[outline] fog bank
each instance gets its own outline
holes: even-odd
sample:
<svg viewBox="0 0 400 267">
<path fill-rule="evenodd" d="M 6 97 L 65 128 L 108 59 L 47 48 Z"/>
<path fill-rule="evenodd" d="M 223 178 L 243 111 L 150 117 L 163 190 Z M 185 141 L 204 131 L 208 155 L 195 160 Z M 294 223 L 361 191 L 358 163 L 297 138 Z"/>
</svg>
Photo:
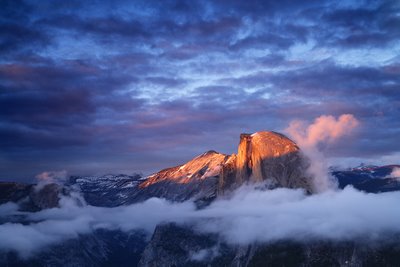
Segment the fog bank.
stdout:
<svg viewBox="0 0 400 267">
<path fill-rule="evenodd" d="M 22 213 L 17 211 L 17 206 L 13 204 L 0 205 L 0 215 L 2 220 L 11 215 L 24 214 L 32 223 L 25 225 L 18 223 L 5 223 L 0 226 L 0 251 L 17 251 L 19 255 L 26 258 L 40 251 L 44 247 L 53 245 L 72 238 L 76 238 L 81 234 L 89 234 L 98 229 L 103 229 L 128 231 L 141 229 L 151 234 L 158 223 L 169 222 L 192 224 L 194 229 L 202 233 L 216 233 L 225 241 L 231 244 L 247 244 L 255 242 L 269 242 L 285 239 L 304 241 L 314 239 L 349 240 L 357 238 L 378 239 L 387 234 L 400 233 L 400 216 L 397 205 L 400 201 L 400 192 L 394 192 L 378 194 L 367 194 L 348 187 L 340 191 L 330 191 L 315 195 L 307 196 L 303 191 L 283 188 L 263 191 L 251 186 L 243 186 L 229 198 L 217 200 L 205 209 L 196 210 L 194 202 L 172 203 L 162 199 L 152 198 L 142 203 L 112 208 L 96 207 L 87 205 L 81 206 L 75 197 L 63 197 L 59 207 L 34 213 Z"/>
</svg>

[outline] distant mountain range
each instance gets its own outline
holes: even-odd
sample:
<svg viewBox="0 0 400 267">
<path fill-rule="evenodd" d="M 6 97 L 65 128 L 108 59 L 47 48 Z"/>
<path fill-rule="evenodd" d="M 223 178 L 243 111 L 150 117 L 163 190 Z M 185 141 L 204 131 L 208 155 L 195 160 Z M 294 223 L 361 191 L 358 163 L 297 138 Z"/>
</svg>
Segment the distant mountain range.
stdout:
<svg viewBox="0 0 400 267">
<path fill-rule="evenodd" d="M 250 183 L 262 183 L 269 189 L 282 187 L 304 189 L 309 195 L 314 193 L 312 179 L 307 173 L 308 164 L 297 145 L 285 136 L 274 132 L 259 132 L 254 134 L 241 134 L 237 154 L 227 155 L 212 151 L 205 152 L 185 164 L 163 170 L 147 177 L 136 175 L 72 176 L 64 184 L 52 183 L 45 184 L 39 190 L 35 185 L 6 182 L 0 183 L 0 204 L 11 202 L 18 203 L 20 211 L 34 212 L 58 206 L 61 194 L 67 196 L 79 191 L 88 205 L 104 207 L 115 207 L 142 202 L 153 197 L 162 198 L 175 202 L 194 201 L 199 210 L 217 199 L 232 192 L 243 184 Z M 256 244 L 232 247 L 211 234 L 199 234 L 188 227 L 170 223 L 157 226 L 150 240 L 142 231 L 125 232 L 118 230 L 98 230 L 89 235 L 84 235 L 50 247 L 28 259 L 20 259 L 14 251 L 0 252 L 0 266 L 7 266 L 246 266 L 395 266 L 400 263 L 400 251 L 399 244 L 387 244 L 378 248 L 354 241 L 339 242 L 335 243 L 321 240 L 305 244 L 289 240 L 268 244 Z M 343 188 L 350 185 L 365 192 L 376 193 L 400 190 L 400 178 L 391 175 L 400 165 L 365 166 L 344 170 L 331 170 L 331 174 L 337 179 L 339 187 Z M 21 217 L 1 217 L 1 223 L 28 223 Z M 202 251 L 202 261 L 197 261 L 190 251 Z M 218 253 L 208 249 L 218 245 Z"/>
</svg>

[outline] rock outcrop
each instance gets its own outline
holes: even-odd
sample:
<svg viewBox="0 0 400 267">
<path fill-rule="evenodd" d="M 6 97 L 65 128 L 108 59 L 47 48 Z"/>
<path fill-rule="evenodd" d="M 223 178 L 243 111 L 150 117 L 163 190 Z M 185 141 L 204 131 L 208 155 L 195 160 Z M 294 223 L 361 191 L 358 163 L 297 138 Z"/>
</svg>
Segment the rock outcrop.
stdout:
<svg viewBox="0 0 400 267">
<path fill-rule="evenodd" d="M 57 207 L 59 203 L 60 198 L 60 194 L 68 194 L 61 185 L 55 184 L 53 183 L 44 185 L 43 187 L 39 188 L 37 186 L 17 183 L 6 182 L 2 182 L 0 185 L 0 205 L 9 201 L 19 203 L 21 211 L 38 211 L 44 209 Z"/>
<path fill-rule="evenodd" d="M 308 192 L 312 192 L 311 179 L 305 173 L 307 166 L 306 162 L 300 153 L 300 149 L 293 141 L 281 134 L 273 132 L 258 132 L 254 134 L 241 134 L 237 155 L 232 155 L 226 162 L 220 175 L 218 192 L 222 193 L 227 190 L 233 189 L 241 185 L 246 182 L 252 182 L 254 183 L 266 181 L 272 187 L 305 188 Z"/>
<path fill-rule="evenodd" d="M 67 192 L 63 192 L 63 187 L 60 185 L 53 183 L 49 184 L 45 184 L 42 188 L 32 190 L 29 196 L 32 201 L 36 207 L 38 207 L 40 210 L 43 209 L 53 208 L 58 206 L 60 198 L 60 195 L 65 194 L 67 194 Z"/>
</svg>

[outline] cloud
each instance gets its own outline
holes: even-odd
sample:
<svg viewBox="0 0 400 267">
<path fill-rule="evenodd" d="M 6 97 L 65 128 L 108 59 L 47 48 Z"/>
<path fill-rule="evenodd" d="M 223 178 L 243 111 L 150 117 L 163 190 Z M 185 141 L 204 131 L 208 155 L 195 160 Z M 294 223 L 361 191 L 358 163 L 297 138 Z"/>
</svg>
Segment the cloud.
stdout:
<svg viewBox="0 0 400 267">
<path fill-rule="evenodd" d="M 37 175 L 36 176 L 39 182 L 45 181 L 50 183 L 54 183 L 60 180 L 62 181 L 66 178 L 67 174 L 65 170 L 61 170 L 63 171 L 46 171 L 41 173 Z"/>
<path fill-rule="evenodd" d="M 0 205 L 0 217 L 5 217 L 11 215 L 16 212 L 17 212 L 19 208 L 18 204 L 17 204 L 13 202 L 7 202 L 7 203 Z"/>
<path fill-rule="evenodd" d="M 7 251 L 17 251 L 21 257 L 27 258 L 41 251 L 44 247 L 59 243 L 66 240 L 76 238 L 82 234 L 88 234 L 97 229 L 119 229 L 123 231 L 129 231 L 134 229 L 143 230 L 150 234 L 154 231 L 156 225 L 165 221 L 182 221 L 195 210 L 195 206 L 193 202 L 189 202 L 178 204 L 174 204 L 162 199 L 153 198 L 141 203 L 128 206 L 122 206 L 114 208 L 106 208 L 84 205 L 82 198 L 74 193 L 73 197 L 62 197 L 60 201 L 60 207 L 44 210 L 34 213 L 22 213 L 27 219 L 33 222 L 29 224 L 11 223 L 5 223 L 0 225 L 0 250 Z M 0 211 L 6 211 L 4 214 L 0 212 L 0 217 L 8 217 L 13 210 L 15 215 L 22 214 L 19 212 L 15 212 L 15 205 L 7 203 L 0 206 Z"/>
<path fill-rule="evenodd" d="M 394 167 L 392 171 L 386 178 L 392 178 L 397 180 L 400 181 L 400 168 L 398 167 Z"/>
<path fill-rule="evenodd" d="M 218 246 L 214 246 L 209 248 L 199 250 L 199 251 L 192 252 L 190 256 L 190 259 L 194 261 L 206 261 L 204 260 L 210 261 L 216 257 L 219 256 L 219 248 Z"/>
<path fill-rule="evenodd" d="M 359 238 L 367 239 L 376 237 L 380 238 L 385 237 L 385 234 L 399 231 L 400 214 L 396 213 L 394 205 L 400 198 L 400 192 L 380 194 L 368 194 L 358 191 L 351 187 L 346 187 L 343 191 L 327 192 L 307 197 L 302 190 L 279 189 L 268 191 L 259 191 L 242 188 L 230 199 L 217 201 L 207 208 L 197 212 L 202 217 L 215 218 L 207 223 L 199 223 L 198 229 L 202 231 L 216 233 L 223 236 L 227 241 L 233 244 L 247 244 L 255 242 L 271 242 L 284 239 L 292 239 L 300 241 L 305 241 L 315 239 L 344 240 L 353 240 Z"/>
<path fill-rule="evenodd" d="M 310 240 L 326 239 L 335 241 L 360 239 L 375 241 L 394 233 L 400 233 L 400 216 L 394 203 L 400 202 L 400 192 L 394 192 L 378 194 L 367 194 L 348 187 L 341 191 L 332 191 L 310 196 L 301 190 L 279 189 L 261 191 L 257 186 L 244 186 L 229 197 L 217 200 L 204 209 L 197 210 L 193 202 L 172 203 L 162 199 L 152 198 L 144 202 L 131 205 L 112 208 L 97 207 L 85 205 L 76 196 L 61 198 L 60 207 L 44 210 L 34 213 L 22 213 L 31 224 L 7 223 L 0 225 L 0 251 L 17 251 L 20 256 L 28 258 L 46 247 L 77 237 L 82 234 L 89 234 L 98 229 L 122 230 L 128 232 L 134 230 L 144 230 L 150 235 L 159 223 L 174 222 L 179 224 L 192 225 L 194 230 L 203 233 L 214 233 L 220 236 L 221 240 L 233 245 L 242 245 L 257 242 L 273 242 L 278 240 L 291 239 L 303 242 Z M 204 251 L 193 252 L 193 258 L 198 260 L 215 255 L 217 249 L 213 247 Z M 0 205 L 0 211 L 8 211 L 0 214 L 3 220 L 13 213 L 19 214 L 11 204 Z"/>
<path fill-rule="evenodd" d="M 38 182 L 35 187 L 35 190 L 40 191 L 45 185 L 50 184 L 55 184 L 53 183 L 60 184 L 64 184 L 67 178 L 67 172 L 66 170 L 62 170 L 60 171 L 46 171 L 39 174 L 35 176 Z"/>
<path fill-rule="evenodd" d="M 335 182 L 331 176 L 329 175 L 327 162 L 322 152 L 321 147 L 334 142 L 346 135 L 348 135 L 359 125 L 359 121 L 351 114 L 343 114 L 336 119 L 335 117 L 323 115 L 315 119 L 315 120 L 312 124 L 308 125 L 301 121 L 292 121 L 286 131 L 290 137 L 294 139 L 308 159 L 310 159 L 310 165 L 308 169 L 309 174 L 313 177 L 314 187 L 314 191 L 321 192 L 336 187 Z"/>
<path fill-rule="evenodd" d="M 300 121 L 295 121 L 291 122 L 289 127 L 287 130 L 291 136 L 299 144 L 303 147 L 314 147 L 326 143 L 332 143 L 336 141 L 344 135 L 348 135 L 359 125 L 359 121 L 351 114 L 343 114 L 337 119 L 333 116 L 328 115 L 323 115 L 315 119 L 314 123 L 310 125 L 304 125 L 304 123 Z"/>
</svg>

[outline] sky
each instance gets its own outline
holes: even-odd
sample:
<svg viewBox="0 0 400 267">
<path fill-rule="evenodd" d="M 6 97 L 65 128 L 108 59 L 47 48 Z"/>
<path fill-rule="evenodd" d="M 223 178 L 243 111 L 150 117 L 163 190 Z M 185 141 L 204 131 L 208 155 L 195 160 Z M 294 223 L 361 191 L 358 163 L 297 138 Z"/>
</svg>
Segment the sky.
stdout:
<svg viewBox="0 0 400 267">
<path fill-rule="evenodd" d="M 324 147 L 323 152 L 332 164 L 353 165 L 362 162 L 380 164 L 400 164 L 400 1 L 172 1 L 38 1 L 6 0 L 1 2 L 0 17 L 0 180 L 30 181 L 39 173 L 47 171 L 64 171 L 72 175 L 140 172 L 146 175 L 164 168 L 181 164 L 210 149 L 229 154 L 236 153 L 240 133 L 264 130 L 284 131 L 293 121 L 313 122 L 317 117 L 350 114 L 359 122 L 356 132 L 338 142 Z"/>
</svg>

